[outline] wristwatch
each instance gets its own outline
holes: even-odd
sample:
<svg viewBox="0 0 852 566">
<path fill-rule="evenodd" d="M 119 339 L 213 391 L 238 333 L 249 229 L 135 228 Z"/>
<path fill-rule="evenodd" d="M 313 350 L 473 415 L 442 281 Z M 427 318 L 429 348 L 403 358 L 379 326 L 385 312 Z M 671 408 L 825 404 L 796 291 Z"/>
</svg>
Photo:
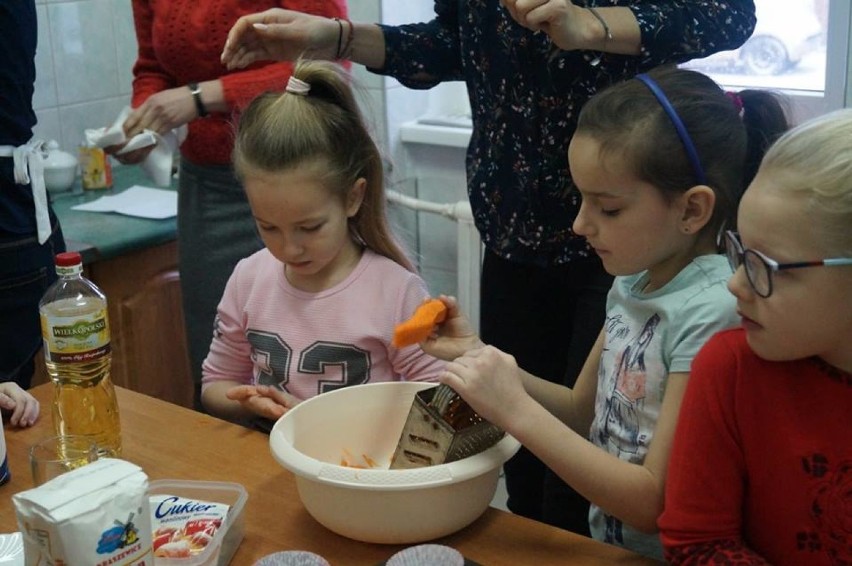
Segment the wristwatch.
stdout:
<svg viewBox="0 0 852 566">
<path fill-rule="evenodd" d="M 190 90 L 195 104 L 198 117 L 205 117 L 209 114 L 201 98 L 201 89 L 198 83 L 192 82 L 187 84 L 187 86 Z"/>
</svg>

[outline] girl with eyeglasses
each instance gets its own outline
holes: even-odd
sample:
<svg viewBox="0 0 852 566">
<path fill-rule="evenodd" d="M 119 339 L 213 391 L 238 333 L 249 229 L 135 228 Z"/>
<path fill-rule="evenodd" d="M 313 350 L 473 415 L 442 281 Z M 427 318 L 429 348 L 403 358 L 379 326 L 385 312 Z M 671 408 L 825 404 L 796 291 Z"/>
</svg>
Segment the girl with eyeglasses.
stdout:
<svg viewBox="0 0 852 566">
<path fill-rule="evenodd" d="M 846 109 L 814 119 L 788 132 L 771 147 L 741 202 L 738 215 L 739 234 L 726 233 L 727 254 L 735 273 L 730 282 L 742 327 L 717 334 L 696 357 L 683 403 L 671 458 L 666 493 L 666 509 L 659 522 L 667 557 L 673 564 L 716 564 L 833 565 L 852 563 L 852 299 L 852 110 Z"/>
<path fill-rule="evenodd" d="M 590 501 L 589 528 L 596 539 L 662 559 L 662 548 L 655 523 L 662 509 L 669 451 L 680 404 L 694 355 L 712 334 L 738 323 L 733 300 L 725 287 L 732 270 L 718 248 L 717 236 L 724 225 L 730 227 L 739 197 L 756 168 L 768 143 L 788 127 L 779 99 L 767 92 L 747 91 L 729 97 L 707 75 L 680 69 L 658 69 L 607 89 L 590 100 L 581 111 L 577 132 L 570 141 L 567 160 L 583 202 L 572 229 L 587 239 L 608 272 L 616 277 L 607 299 L 606 321 L 573 389 L 545 381 L 522 370 L 512 356 L 479 342 L 450 298 L 448 319 L 424 345 L 426 352 L 451 361 L 440 380 L 457 390 L 478 413 L 517 438 L 558 476 Z"/>
</svg>

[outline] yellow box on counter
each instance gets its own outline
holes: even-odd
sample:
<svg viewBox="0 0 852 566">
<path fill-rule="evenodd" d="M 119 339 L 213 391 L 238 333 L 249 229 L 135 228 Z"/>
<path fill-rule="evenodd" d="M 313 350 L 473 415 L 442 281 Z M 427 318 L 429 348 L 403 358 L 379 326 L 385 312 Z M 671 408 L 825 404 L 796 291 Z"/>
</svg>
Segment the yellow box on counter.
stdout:
<svg viewBox="0 0 852 566">
<path fill-rule="evenodd" d="M 83 189 L 109 189 L 113 185 L 111 165 L 109 158 L 102 148 L 85 146 L 79 146 L 79 159 L 81 171 L 81 182 Z"/>
</svg>

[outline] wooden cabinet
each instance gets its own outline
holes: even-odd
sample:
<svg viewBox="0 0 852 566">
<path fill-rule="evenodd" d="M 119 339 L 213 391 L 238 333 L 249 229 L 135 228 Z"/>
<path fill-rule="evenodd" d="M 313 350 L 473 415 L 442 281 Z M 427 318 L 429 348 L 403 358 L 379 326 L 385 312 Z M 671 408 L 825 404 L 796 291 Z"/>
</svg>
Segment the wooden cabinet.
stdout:
<svg viewBox="0 0 852 566">
<path fill-rule="evenodd" d="M 172 242 L 127 253 L 111 259 L 93 262 L 85 266 L 85 274 L 103 290 L 107 297 L 111 332 L 113 382 L 117 385 L 187 407 L 193 408 L 193 386 L 185 336 L 176 242 Z M 37 368 L 35 382 L 41 382 L 47 378 L 43 368 Z"/>
<path fill-rule="evenodd" d="M 136 251 L 104 261 L 93 262 L 87 268 L 87 276 L 99 286 L 107 296 L 113 349 L 112 376 L 115 384 L 136 391 L 187 407 L 193 407 L 193 387 L 185 335 L 176 242 L 172 242 Z"/>
</svg>

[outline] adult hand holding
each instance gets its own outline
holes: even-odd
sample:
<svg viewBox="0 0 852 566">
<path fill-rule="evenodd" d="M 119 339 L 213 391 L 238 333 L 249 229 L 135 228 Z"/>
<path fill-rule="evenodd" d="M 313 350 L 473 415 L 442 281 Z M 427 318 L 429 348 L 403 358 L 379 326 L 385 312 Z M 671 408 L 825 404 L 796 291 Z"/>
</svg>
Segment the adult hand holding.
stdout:
<svg viewBox="0 0 852 566">
<path fill-rule="evenodd" d="M 162 135 L 196 118 L 197 111 L 191 91 L 185 86 L 163 90 L 152 95 L 142 104 L 131 112 L 123 124 L 125 136 L 129 140 L 146 130 L 150 130 Z M 113 156 L 123 164 L 136 164 L 142 162 L 155 147 L 152 145 L 122 154 L 117 154 L 126 144 L 105 147 L 105 151 Z"/>
<path fill-rule="evenodd" d="M 159 91 L 152 95 L 142 104 L 131 112 L 123 126 L 126 135 L 129 139 L 147 129 L 162 135 L 196 118 L 197 112 L 192 92 L 185 86 Z"/>
<path fill-rule="evenodd" d="M 149 153 L 153 150 L 154 146 L 149 146 L 141 148 L 121 154 L 116 153 L 126 145 L 126 143 L 123 144 L 110 146 L 104 148 L 105 152 L 111 155 L 121 163 L 127 165 L 133 165 L 143 162 L 147 157 Z"/>
<path fill-rule="evenodd" d="M 277 8 L 264 11 L 239 18 L 230 31 L 221 56 L 222 63 L 230 70 L 245 67 L 257 61 L 280 60 L 295 60 L 304 55 L 319 59 L 333 59 L 337 56 L 338 40 L 341 34 L 351 33 L 351 29 L 341 29 L 341 26 L 351 26 L 349 23 L 310 14 Z"/>
<path fill-rule="evenodd" d="M 514 357 L 490 345 L 469 352 L 447 364 L 445 372 L 439 377 L 439 381 L 449 386 L 461 395 L 468 404 L 481 416 L 498 427 L 507 430 L 513 419 L 528 413 L 523 407 L 535 402 L 524 389 L 520 370 Z"/>
<path fill-rule="evenodd" d="M 500 0 L 511 16 L 522 26 L 533 31 L 542 31 L 549 36 L 554 45 L 563 50 L 590 50 L 618 54 L 635 56 L 640 54 L 641 36 L 638 21 L 630 8 L 625 6 L 611 6 L 599 8 L 577 6 L 569 0 Z"/>
<path fill-rule="evenodd" d="M 601 24 L 587 9 L 576 5 L 569 0 L 500 0 L 511 16 L 511 17 L 522 26 L 533 31 L 542 31 L 548 35 L 556 46 L 564 50 L 587 48 L 589 40 L 598 40 L 603 37 Z"/>
</svg>

